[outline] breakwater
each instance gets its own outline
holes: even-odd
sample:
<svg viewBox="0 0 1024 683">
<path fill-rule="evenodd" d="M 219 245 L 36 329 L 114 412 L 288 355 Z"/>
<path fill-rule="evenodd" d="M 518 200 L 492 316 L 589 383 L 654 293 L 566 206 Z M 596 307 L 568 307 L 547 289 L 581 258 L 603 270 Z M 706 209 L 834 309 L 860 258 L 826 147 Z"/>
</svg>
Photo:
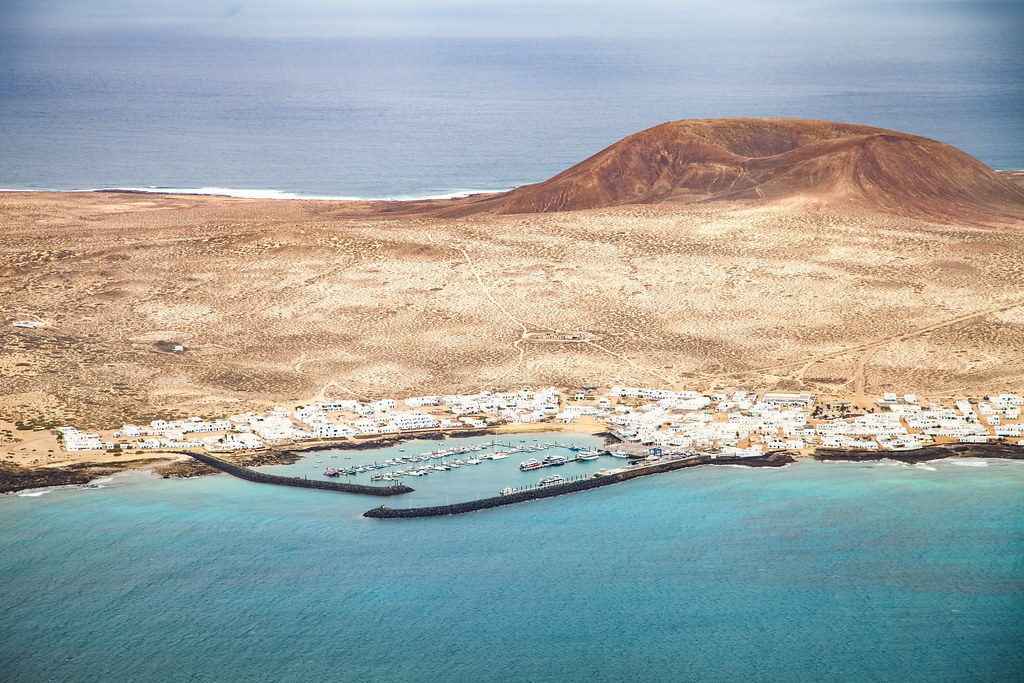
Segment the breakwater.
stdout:
<svg viewBox="0 0 1024 683">
<path fill-rule="evenodd" d="M 783 452 L 774 452 L 756 457 L 724 457 L 698 456 L 656 463 L 645 467 L 639 467 L 601 476 L 595 476 L 554 485 L 518 491 L 508 494 L 454 504 L 404 509 L 381 506 L 365 512 L 363 517 L 384 519 L 429 517 L 460 514 L 593 489 L 625 481 L 639 477 L 708 464 L 736 464 L 754 467 L 778 467 L 794 462 L 794 458 Z"/>
<path fill-rule="evenodd" d="M 302 488 L 325 490 L 379 496 L 392 496 L 411 492 L 415 490 L 405 485 L 379 486 L 373 486 L 340 482 L 303 479 L 270 474 L 256 471 L 242 467 L 207 454 L 197 453 L 188 453 L 191 457 L 201 462 L 238 478 L 252 482 Z"/>
</svg>

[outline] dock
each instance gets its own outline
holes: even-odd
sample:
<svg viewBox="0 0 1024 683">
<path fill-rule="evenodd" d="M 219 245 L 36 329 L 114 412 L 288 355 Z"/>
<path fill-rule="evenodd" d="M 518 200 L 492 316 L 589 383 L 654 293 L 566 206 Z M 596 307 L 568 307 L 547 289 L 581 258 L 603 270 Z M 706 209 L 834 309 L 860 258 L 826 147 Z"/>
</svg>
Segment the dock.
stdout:
<svg viewBox="0 0 1024 683">
<path fill-rule="evenodd" d="M 771 452 L 761 456 L 751 457 L 698 455 L 665 460 L 648 465 L 623 469 L 616 472 L 568 481 L 565 483 L 519 490 L 512 493 L 460 503 L 416 508 L 390 508 L 383 506 L 369 510 L 362 515 L 367 518 L 390 519 L 430 517 L 460 514 L 589 490 L 644 476 L 709 464 L 730 465 L 744 465 L 752 467 L 780 467 L 795 461 L 792 457 L 783 452 Z"/>
</svg>

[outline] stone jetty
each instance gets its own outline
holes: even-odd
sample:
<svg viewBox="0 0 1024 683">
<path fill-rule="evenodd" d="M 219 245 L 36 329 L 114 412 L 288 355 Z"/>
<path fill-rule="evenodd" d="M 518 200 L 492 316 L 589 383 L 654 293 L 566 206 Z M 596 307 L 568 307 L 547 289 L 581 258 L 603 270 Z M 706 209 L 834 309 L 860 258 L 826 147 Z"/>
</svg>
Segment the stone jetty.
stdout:
<svg viewBox="0 0 1024 683">
<path fill-rule="evenodd" d="M 744 465 L 754 467 L 779 467 L 795 461 L 789 454 L 782 452 L 772 452 L 761 456 L 751 457 L 722 456 L 715 458 L 704 455 L 665 461 L 606 474 L 570 481 L 565 483 L 517 491 L 508 494 L 454 504 L 404 509 L 381 506 L 363 513 L 364 517 L 382 519 L 430 517 L 459 514 L 588 490 L 617 483 L 638 477 L 708 464 Z"/>
<path fill-rule="evenodd" d="M 305 479 L 293 477 L 287 477 L 260 472 L 239 466 L 208 454 L 196 453 L 188 453 L 192 458 L 238 478 L 253 482 L 283 486 L 334 491 L 377 496 L 393 496 L 411 492 L 415 490 L 405 485 L 379 486 L 373 486 L 341 482 Z"/>
</svg>

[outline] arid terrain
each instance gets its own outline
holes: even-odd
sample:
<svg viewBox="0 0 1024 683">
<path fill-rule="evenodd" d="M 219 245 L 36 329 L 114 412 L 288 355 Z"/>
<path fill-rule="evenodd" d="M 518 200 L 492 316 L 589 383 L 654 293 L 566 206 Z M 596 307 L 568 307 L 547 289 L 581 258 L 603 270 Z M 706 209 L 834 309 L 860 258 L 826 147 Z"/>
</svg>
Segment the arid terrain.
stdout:
<svg viewBox="0 0 1024 683">
<path fill-rule="evenodd" d="M 553 384 L 561 386 L 631 384 L 700 389 L 731 386 L 810 390 L 823 395 L 862 395 L 898 390 L 935 398 L 1018 389 L 1024 384 L 1024 220 L 1016 218 L 1012 178 L 988 172 L 1000 180 L 994 191 L 1008 211 L 935 220 L 795 193 L 772 198 L 633 204 L 548 213 L 514 214 L 460 210 L 488 198 L 402 205 L 112 193 L 5 193 L 0 196 L 0 272 L 4 323 L 0 335 L 0 420 L 90 428 L 176 415 L 223 415 L 273 404 L 336 396 L 393 397 Z M 530 332 L 589 333 L 583 339 L 523 339 Z M 36 330 L 11 327 L 15 319 L 46 322 Z"/>
</svg>

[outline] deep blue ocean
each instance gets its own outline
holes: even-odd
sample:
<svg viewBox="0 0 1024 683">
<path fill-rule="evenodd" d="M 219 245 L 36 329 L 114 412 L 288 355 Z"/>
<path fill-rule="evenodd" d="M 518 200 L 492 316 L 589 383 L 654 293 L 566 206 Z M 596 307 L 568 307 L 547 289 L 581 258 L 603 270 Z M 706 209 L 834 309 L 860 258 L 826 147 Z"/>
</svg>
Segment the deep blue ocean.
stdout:
<svg viewBox="0 0 1024 683">
<path fill-rule="evenodd" d="M 0 497 L 0 674 L 3 680 L 517 680 L 856 680 L 1021 681 L 1024 656 L 1024 462 L 970 460 L 920 465 L 801 462 L 781 469 L 706 467 L 639 479 L 598 490 L 460 516 L 420 520 L 367 520 L 359 515 L 382 501 L 366 497 L 252 484 L 223 475 L 187 480 L 161 480 L 138 472 L 119 475 L 97 488 Z M 515 457 L 410 480 L 417 493 L 387 501 L 392 507 L 470 498 L 541 475 L 517 472 Z M 271 469 L 315 476 L 330 464 L 370 461 L 395 455 L 397 447 L 382 452 L 317 452 L 296 465 Z M 594 437 L 563 435 L 540 438 L 592 445 Z M 412 454 L 439 447 L 435 441 L 402 445 Z M 619 462 L 604 458 L 578 467 L 580 472 Z"/>
<path fill-rule="evenodd" d="M 549 178 L 627 135 L 665 121 L 701 117 L 752 116 L 803 117 L 882 126 L 934 138 L 959 147 L 997 169 L 1024 169 L 1024 73 L 1020 59 L 1023 27 L 989 17 L 985 23 L 947 15 L 942 21 L 845 21 L 823 30 L 772 23 L 731 28 L 690 26 L 678 36 L 620 38 L 594 37 L 323 37 L 195 36 L 154 31 L 0 32 L 0 189 L 209 188 L 267 196 L 408 197 L 508 188 Z"/>
</svg>

